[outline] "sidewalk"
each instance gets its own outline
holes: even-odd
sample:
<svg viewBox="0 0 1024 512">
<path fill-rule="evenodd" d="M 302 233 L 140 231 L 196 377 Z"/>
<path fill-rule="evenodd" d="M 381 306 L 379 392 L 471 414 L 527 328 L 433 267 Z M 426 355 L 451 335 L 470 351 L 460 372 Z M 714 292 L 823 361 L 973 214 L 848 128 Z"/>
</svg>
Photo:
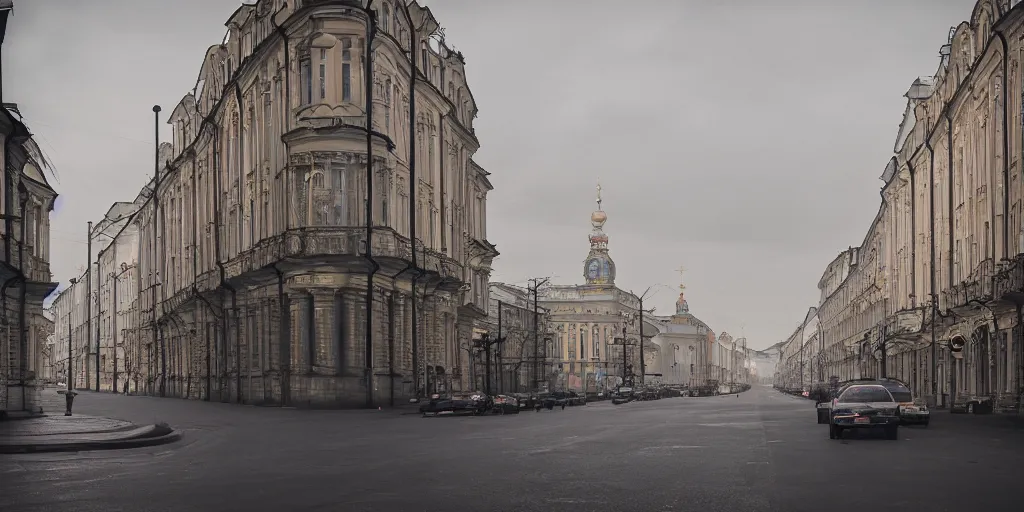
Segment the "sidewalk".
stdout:
<svg viewBox="0 0 1024 512">
<path fill-rule="evenodd" d="M 0 422 L 0 454 L 22 453 L 57 452 L 121 449 L 160 445 L 176 441 L 181 438 L 181 433 L 165 424 L 142 426 L 121 420 L 85 415 L 64 416 L 64 397 L 58 393 L 58 388 L 44 388 L 42 399 L 43 415 Z"/>
<path fill-rule="evenodd" d="M 933 421 L 945 428 L 960 429 L 992 428 L 1001 429 L 1024 430 L 1024 415 L 1008 413 L 979 414 L 951 413 L 947 410 L 934 410 L 931 415 Z"/>
</svg>

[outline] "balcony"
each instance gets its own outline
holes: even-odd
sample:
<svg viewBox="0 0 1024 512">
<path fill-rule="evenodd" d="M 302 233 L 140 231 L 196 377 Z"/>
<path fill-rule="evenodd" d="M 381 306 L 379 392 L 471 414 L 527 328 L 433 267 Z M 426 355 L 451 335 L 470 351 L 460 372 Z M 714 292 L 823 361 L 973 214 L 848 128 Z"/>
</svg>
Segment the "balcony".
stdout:
<svg viewBox="0 0 1024 512">
<path fill-rule="evenodd" d="M 998 299 L 1004 299 L 1019 303 L 1024 303 L 1024 269 L 1024 254 L 1019 254 L 1014 258 L 1003 264 L 995 276 L 993 286 L 993 295 Z"/>
<path fill-rule="evenodd" d="M 986 259 L 977 266 L 963 282 L 951 286 L 949 290 L 944 290 L 940 299 L 940 309 L 947 310 L 963 309 L 977 302 L 988 303 L 994 300 L 994 284 L 997 276 L 994 259 Z"/>
<path fill-rule="evenodd" d="M 312 265 L 338 257 L 351 257 L 360 258 L 365 252 L 364 242 L 366 234 L 365 227 L 307 227 L 288 231 L 285 235 L 262 240 L 254 247 L 225 265 L 225 274 L 228 279 L 240 278 L 267 270 L 272 264 L 286 260 L 299 265 Z M 411 261 L 411 245 L 408 238 L 399 235 L 390 228 L 378 227 L 373 230 L 371 244 L 373 256 L 382 267 L 392 266 L 391 271 L 398 272 L 406 269 L 407 262 Z M 421 282 L 427 283 L 431 278 L 437 280 L 439 288 L 454 291 L 462 284 L 463 267 L 459 263 L 439 252 L 425 248 L 419 240 L 417 244 L 418 265 L 429 273 Z M 204 280 L 214 279 L 212 276 L 203 276 Z"/>
</svg>

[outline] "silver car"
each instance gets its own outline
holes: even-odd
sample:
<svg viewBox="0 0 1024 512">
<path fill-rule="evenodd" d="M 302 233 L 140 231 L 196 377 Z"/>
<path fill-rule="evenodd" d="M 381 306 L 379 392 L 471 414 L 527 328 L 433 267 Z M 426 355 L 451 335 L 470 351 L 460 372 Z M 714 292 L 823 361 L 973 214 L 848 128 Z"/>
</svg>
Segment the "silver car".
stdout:
<svg viewBox="0 0 1024 512">
<path fill-rule="evenodd" d="M 893 440 L 898 439 L 898 428 L 900 423 L 899 404 L 885 386 L 878 384 L 859 384 L 846 387 L 837 398 L 833 399 L 829 409 L 829 439 L 841 439 L 844 431 L 850 429 L 883 429 L 887 438 Z"/>
</svg>

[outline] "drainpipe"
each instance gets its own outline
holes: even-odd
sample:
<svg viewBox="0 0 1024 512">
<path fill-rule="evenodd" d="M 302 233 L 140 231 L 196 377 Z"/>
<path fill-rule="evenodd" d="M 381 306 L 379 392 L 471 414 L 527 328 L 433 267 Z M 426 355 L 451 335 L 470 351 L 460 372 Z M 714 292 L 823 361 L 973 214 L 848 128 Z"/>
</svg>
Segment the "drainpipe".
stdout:
<svg viewBox="0 0 1024 512">
<path fill-rule="evenodd" d="M 216 320 L 221 318 L 212 304 L 199 291 L 197 282 L 198 278 L 198 231 L 199 227 L 198 220 L 198 187 L 194 185 L 192 189 L 193 219 L 193 275 L 192 292 L 204 304 Z M 203 335 L 206 350 L 205 359 L 206 372 L 205 381 L 206 393 L 203 401 L 210 401 L 212 392 L 212 352 L 209 333 L 204 324 Z M 199 134 L 208 125 L 213 127 L 213 137 L 214 165 L 207 169 L 211 172 L 215 175 L 219 172 L 219 166 L 217 162 L 218 155 L 219 135 L 220 125 L 214 122 L 212 116 L 204 118 L 198 132 Z M 217 200 L 215 192 L 214 202 L 215 206 Z"/>
<path fill-rule="evenodd" d="M 26 212 L 27 194 L 21 196 L 20 207 L 21 216 L 20 229 L 21 242 L 18 247 L 19 269 L 18 267 L 20 285 L 19 304 L 19 363 L 21 367 L 20 376 L 20 384 L 22 396 L 22 409 L 26 410 L 26 391 L 25 387 L 28 358 L 27 353 L 28 349 L 26 304 L 27 300 L 27 279 L 24 273 L 24 247 L 26 238 L 27 218 Z"/>
<path fill-rule="evenodd" d="M 408 146 L 409 176 L 409 225 L 411 256 L 411 266 L 416 272 L 411 281 L 411 311 L 412 325 L 411 332 L 412 368 L 414 393 L 419 393 L 419 359 L 416 287 L 418 279 L 426 274 L 419 268 L 416 249 L 417 196 L 416 141 L 416 85 L 418 77 L 417 57 L 418 53 L 419 31 L 414 28 L 408 2 L 402 2 L 403 8 L 409 27 L 410 74 L 409 111 L 409 142 Z M 442 228 L 444 224 L 442 219 Z"/>
<path fill-rule="evenodd" d="M 1002 150 L 1003 170 L 1002 177 L 1003 199 L 1003 224 L 1002 228 L 1003 248 L 1003 259 L 1009 259 L 1009 203 L 1010 199 L 1009 182 L 1009 144 L 1008 121 L 1009 114 L 1008 109 L 1008 44 L 1004 35 L 1000 30 L 993 30 L 1002 45 L 1002 73 L 1001 80 L 1002 124 Z M 993 246 L 993 258 L 996 256 Z M 995 238 L 993 236 L 993 245 Z"/>
<path fill-rule="evenodd" d="M 220 234 L 221 218 L 220 198 L 221 194 L 221 178 L 220 167 L 221 155 L 219 130 L 214 130 L 214 170 L 213 176 L 214 186 L 214 236 L 215 264 L 218 268 L 219 274 L 219 287 L 231 289 L 225 278 L 225 270 L 222 258 Z M 218 375 L 227 375 L 227 350 L 226 346 L 228 333 L 227 323 L 229 317 L 228 313 L 222 305 L 222 321 L 220 321 L 220 334 L 218 346 Z M 219 385 L 219 394 L 223 402 L 223 381 Z"/>
<path fill-rule="evenodd" d="M 291 403 L 290 387 L 291 363 L 289 347 L 290 343 L 291 319 L 289 313 L 289 306 L 284 288 L 284 275 L 276 262 L 271 265 L 277 276 L 278 299 L 280 308 L 279 373 L 281 389 L 281 404 L 286 406 Z M 288 35 L 285 29 L 276 22 L 276 17 L 288 7 L 288 3 L 284 2 L 281 7 L 271 18 L 271 23 L 282 39 L 284 51 L 284 101 L 286 105 L 285 111 L 289 111 L 290 95 L 290 45 Z M 290 185 L 291 172 L 288 168 L 289 150 L 289 143 L 285 141 L 284 203 L 283 216 L 283 232 L 287 232 L 290 228 L 291 189 Z M 282 133 L 290 132 L 291 117 L 289 113 L 282 120 Z"/>
<path fill-rule="evenodd" d="M 271 266 L 277 276 L 277 283 L 280 321 L 279 346 L 280 369 L 279 373 L 281 390 L 281 405 L 286 406 L 290 404 L 290 376 L 291 354 L 289 350 L 291 326 L 290 309 L 287 296 L 284 290 L 284 274 L 278 266 L 278 262 L 274 262 Z"/>
<path fill-rule="evenodd" d="M 948 217 L 947 221 L 948 229 L 948 239 L 949 255 L 947 263 L 948 269 L 948 286 L 952 289 L 955 280 L 954 273 L 954 219 L 953 221 L 954 199 L 953 185 L 954 171 L 953 138 L 952 132 L 953 128 L 952 121 L 952 117 L 948 109 L 944 113 L 947 123 L 947 157 L 948 161 L 947 170 L 947 207 Z M 951 357 L 950 371 L 953 379 L 950 390 L 950 407 L 954 403 L 956 394 L 955 384 L 956 385 L 955 377 L 959 364 L 956 359 Z"/>
<path fill-rule="evenodd" d="M 916 174 L 915 169 L 912 163 L 908 161 L 907 163 L 910 176 L 910 185 L 911 191 L 910 195 L 911 201 L 911 210 L 910 214 L 911 226 L 911 242 L 910 246 L 911 252 L 911 277 L 912 289 L 915 293 L 915 300 L 912 307 L 916 307 L 916 244 Z"/>
<path fill-rule="evenodd" d="M 937 318 L 938 296 L 936 292 L 937 278 L 935 241 L 935 181 L 934 150 L 931 145 L 930 137 L 925 137 L 925 146 L 929 154 L 929 239 L 930 277 L 929 293 L 931 301 L 931 362 L 930 367 L 931 375 L 930 381 L 932 394 L 937 404 L 938 396 L 938 388 L 936 324 Z"/>
<path fill-rule="evenodd" d="M 240 404 L 244 402 L 242 394 L 241 373 L 240 318 L 237 303 L 237 289 L 225 280 L 224 284 L 231 294 L 234 329 L 236 386 L 236 402 Z M 236 161 L 238 185 L 238 205 L 241 210 L 243 194 L 242 179 L 244 168 L 242 163 L 244 156 L 244 147 L 242 133 L 242 127 L 245 121 L 245 111 L 240 86 L 236 80 L 234 84 L 236 101 L 238 105 L 239 131 L 237 135 L 237 156 Z M 241 251 L 243 232 L 240 224 L 237 239 L 239 251 Z M 251 385 L 251 371 L 248 376 Z M 251 401 L 251 393 L 249 397 Z"/>
<path fill-rule="evenodd" d="M 365 380 L 366 391 L 365 404 L 366 408 L 372 408 L 374 403 L 373 346 L 373 319 L 374 277 L 380 267 L 373 257 L 372 248 L 373 224 L 373 125 L 373 44 L 377 30 L 375 13 L 371 8 L 373 1 L 369 0 L 364 10 L 367 17 L 367 28 L 366 51 L 364 59 L 366 130 L 366 186 L 365 221 L 366 225 L 364 257 L 370 265 L 367 275 L 365 302 L 366 303 L 364 352 Z"/>
<path fill-rule="evenodd" d="M 423 269 L 416 268 L 416 257 L 415 238 L 412 238 L 412 263 L 415 273 L 411 280 L 412 299 L 411 306 L 411 333 L 412 339 L 411 341 L 412 349 L 414 384 L 414 392 L 418 394 L 420 391 L 420 371 L 419 373 L 420 360 L 418 346 L 419 335 L 418 328 L 418 299 L 416 289 L 419 280 L 427 274 Z M 423 387 L 424 397 L 428 397 L 427 390 L 428 381 L 426 365 L 424 361 L 423 368 Z M 410 218 L 415 218 L 415 213 L 410 213 Z"/>
<path fill-rule="evenodd" d="M 286 31 L 282 25 L 277 24 L 276 17 L 288 7 L 288 3 L 284 2 L 279 10 L 272 15 L 270 21 L 274 28 L 283 40 L 284 56 L 284 69 L 285 73 L 284 82 L 284 96 L 283 100 L 286 105 L 285 111 L 288 112 L 290 105 L 290 58 L 289 39 Z M 290 181 L 291 173 L 289 168 L 284 174 L 285 185 L 284 224 L 284 231 L 289 230 L 290 218 L 289 213 L 291 205 L 291 194 Z M 282 133 L 288 133 L 290 129 L 291 114 L 286 114 L 282 120 Z M 288 166 L 289 150 L 288 142 L 284 142 L 285 148 L 285 165 Z"/>
<path fill-rule="evenodd" d="M 952 128 L 952 119 L 948 110 L 944 113 L 947 123 L 947 149 L 948 167 L 947 186 L 948 236 L 949 257 L 947 262 L 948 268 L 948 285 L 952 288 L 955 279 L 954 274 L 954 223 L 953 219 L 954 201 L 953 187 L 954 169 L 953 141 Z"/>
</svg>

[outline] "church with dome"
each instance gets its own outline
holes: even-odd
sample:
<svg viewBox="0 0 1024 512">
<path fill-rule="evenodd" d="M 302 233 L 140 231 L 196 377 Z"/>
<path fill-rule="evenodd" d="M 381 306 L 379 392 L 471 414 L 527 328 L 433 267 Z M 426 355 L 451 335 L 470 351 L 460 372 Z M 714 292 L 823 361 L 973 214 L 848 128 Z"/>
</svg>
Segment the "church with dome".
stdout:
<svg viewBox="0 0 1024 512">
<path fill-rule="evenodd" d="M 584 285 L 552 285 L 540 289 L 538 298 L 540 305 L 548 311 L 549 331 L 553 333 L 548 345 L 549 374 L 546 380 L 549 389 L 599 392 L 613 389 L 622 382 L 623 375 L 632 372 L 638 375 L 640 370 L 639 356 L 639 299 L 627 291 L 615 287 L 616 266 L 609 252 L 609 238 L 604 229 L 609 217 L 603 209 L 600 184 L 597 185 L 596 208 L 590 215 L 589 252 L 583 262 Z M 648 342 L 645 352 L 654 349 Z M 623 336 L 626 341 L 624 354 Z"/>
</svg>

